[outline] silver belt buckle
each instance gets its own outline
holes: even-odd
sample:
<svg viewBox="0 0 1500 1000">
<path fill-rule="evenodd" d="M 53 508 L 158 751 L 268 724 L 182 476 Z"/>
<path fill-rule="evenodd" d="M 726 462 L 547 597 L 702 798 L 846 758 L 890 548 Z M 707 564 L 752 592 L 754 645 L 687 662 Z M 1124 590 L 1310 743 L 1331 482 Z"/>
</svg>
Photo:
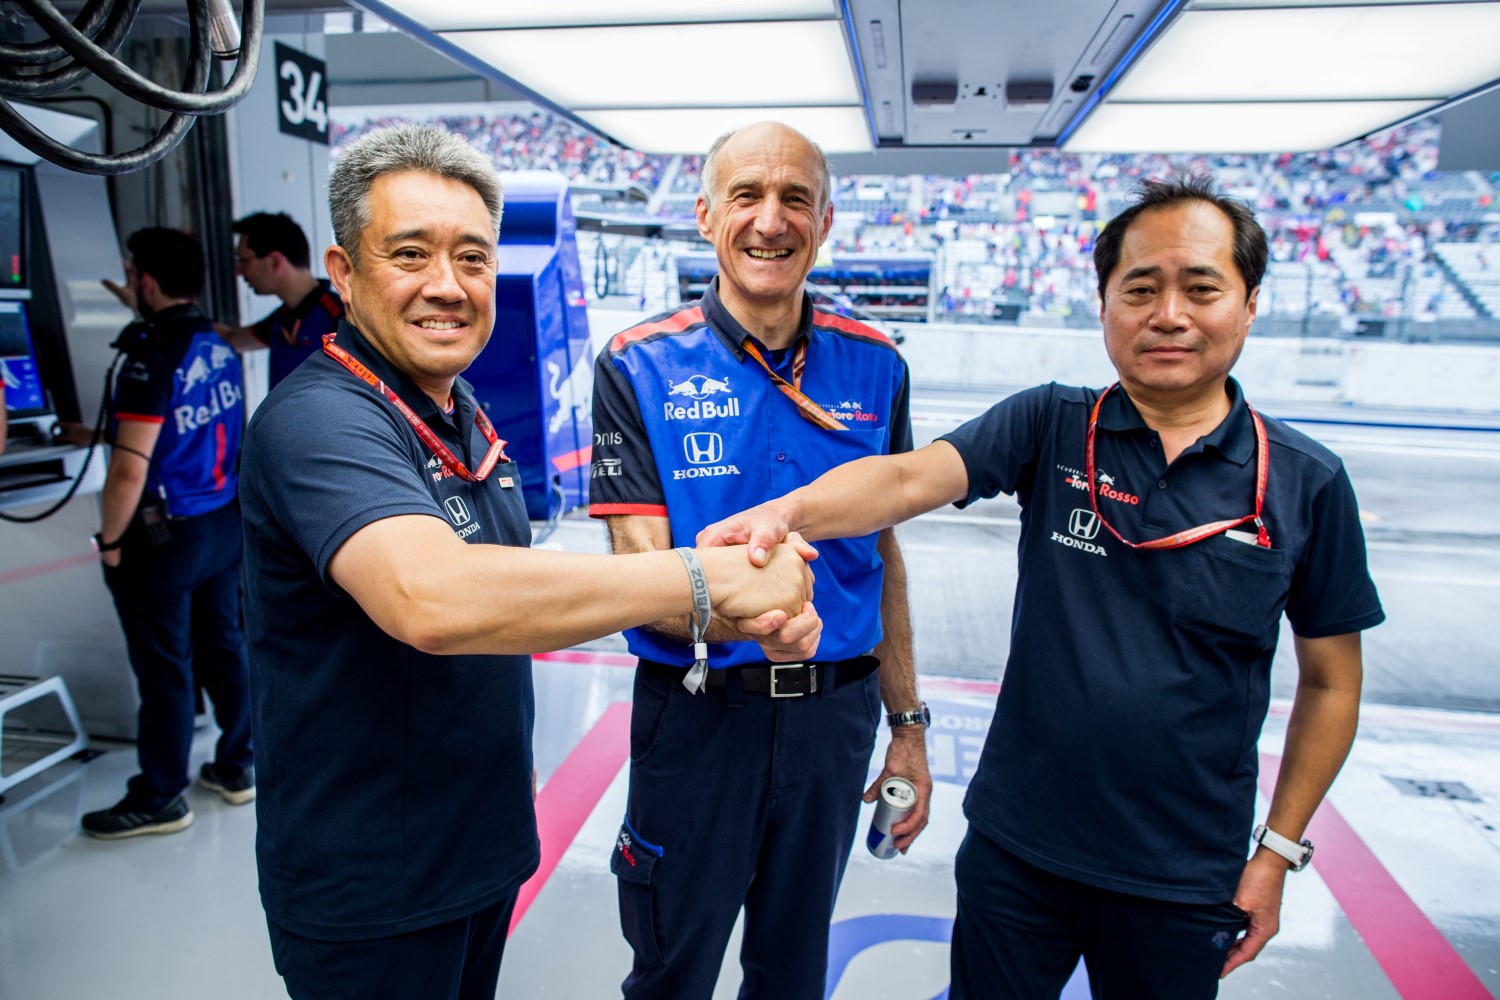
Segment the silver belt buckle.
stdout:
<svg viewBox="0 0 1500 1000">
<path fill-rule="evenodd" d="M 779 663 L 770 665 L 769 697 L 774 698 L 790 698 L 801 697 L 805 693 L 816 693 L 816 671 L 814 667 L 811 672 L 812 676 L 808 692 L 792 691 L 781 693 L 778 689 L 778 672 L 784 669 L 801 668 L 809 666 L 804 663 Z"/>
</svg>

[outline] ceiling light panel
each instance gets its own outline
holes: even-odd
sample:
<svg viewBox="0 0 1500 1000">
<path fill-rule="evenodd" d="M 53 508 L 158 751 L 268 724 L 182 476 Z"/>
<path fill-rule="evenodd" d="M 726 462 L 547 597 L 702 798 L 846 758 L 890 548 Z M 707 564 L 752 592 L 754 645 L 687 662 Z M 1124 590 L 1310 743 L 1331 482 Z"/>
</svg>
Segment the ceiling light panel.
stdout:
<svg viewBox="0 0 1500 1000">
<path fill-rule="evenodd" d="M 1279 8 L 1310 7 L 1412 5 L 1442 3 L 1452 3 L 1454 0 L 1193 0 L 1190 6 L 1193 10 L 1213 9 L 1281 7 Z"/>
<path fill-rule="evenodd" d="M 700 107 L 754 103 L 758 105 L 824 105 L 859 104 L 860 96 L 840 23 L 836 21 L 757 22 L 443 33 L 440 37 L 490 65 L 508 77 L 564 108 L 609 107 Z"/>
<path fill-rule="evenodd" d="M 870 152 L 872 147 L 864 110 L 857 106 L 845 107 L 771 107 L 724 109 L 600 109 L 579 111 L 579 117 L 625 145 L 644 152 L 668 154 L 700 154 L 705 152 L 716 138 L 728 131 L 759 121 L 772 120 L 791 126 L 811 138 L 828 154 Z"/>
<path fill-rule="evenodd" d="M 1114 101 L 1445 99 L 1500 77 L 1500 3 L 1420 3 L 1416 4 L 1188 11 L 1157 41 L 1108 96 Z"/>
<path fill-rule="evenodd" d="M 381 5 L 412 20 L 432 31 L 602 25 L 811 19 L 836 17 L 839 13 L 833 0 L 721 0 L 712 3 L 699 0 L 584 0 L 468 0 L 460 4 L 451 0 L 381 0 Z"/>
<path fill-rule="evenodd" d="M 1437 101 L 1361 101 L 1357 102 L 1295 102 L 1203 104 L 1135 104 L 1112 102 L 1097 108 L 1061 147 L 1068 153 L 1271 153 L 1312 151 L 1332 148 L 1428 109 Z"/>
</svg>

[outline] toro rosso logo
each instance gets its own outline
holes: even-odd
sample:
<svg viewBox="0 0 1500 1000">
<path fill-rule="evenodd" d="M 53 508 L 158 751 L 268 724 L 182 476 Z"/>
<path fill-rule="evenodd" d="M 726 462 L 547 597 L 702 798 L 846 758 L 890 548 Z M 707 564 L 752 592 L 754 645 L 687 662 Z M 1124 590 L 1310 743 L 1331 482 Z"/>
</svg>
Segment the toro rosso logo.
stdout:
<svg viewBox="0 0 1500 1000">
<path fill-rule="evenodd" d="M 727 379 L 714 379 L 700 374 L 692 376 L 680 383 L 674 383 L 669 380 L 669 395 L 683 395 L 695 400 L 700 400 L 717 393 L 727 393 L 732 390 Z"/>
</svg>

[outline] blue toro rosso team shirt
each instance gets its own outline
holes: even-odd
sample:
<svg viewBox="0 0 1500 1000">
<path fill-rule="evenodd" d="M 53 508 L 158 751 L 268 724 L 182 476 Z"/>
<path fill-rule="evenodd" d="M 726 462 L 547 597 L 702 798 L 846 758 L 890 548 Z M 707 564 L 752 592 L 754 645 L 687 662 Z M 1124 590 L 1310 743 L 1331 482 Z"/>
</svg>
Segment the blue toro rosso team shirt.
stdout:
<svg viewBox="0 0 1500 1000">
<path fill-rule="evenodd" d="M 238 354 L 215 333 L 210 319 L 192 304 L 166 308 L 149 322 L 132 323 L 122 334 L 117 345 L 126 353 L 116 380 L 114 421 L 130 421 L 157 424 L 162 428 L 149 465 L 144 499 L 164 498 L 172 518 L 194 517 L 215 510 L 236 499 L 239 456 L 244 424 L 242 372 Z"/>
<path fill-rule="evenodd" d="M 411 514 L 437 518 L 466 544 L 526 547 L 532 538 L 514 462 L 502 461 L 483 482 L 470 483 L 444 467 L 389 400 L 327 355 L 319 352 L 271 392 L 250 423 L 241 493 L 245 536 L 246 618 L 253 702 L 252 717 L 259 782 L 257 852 L 262 900 L 269 918 L 290 931 L 319 940 L 362 940 L 404 933 L 467 916 L 513 893 L 538 865 L 539 850 L 532 796 L 533 689 L 528 655 L 435 655 L 416 650 L 384 632 L 328 574 L 332 555 L 361 528 L 386 518 Z M 454 383 L 452 413 L 445 413 L 345 321 L 336 342 L 386 383 L 471 471 L 481 464 L 489 444 L 475 425 L 476 399 L 462 378 Z M 453 603 L 506 601 L 505 592 L 474 593 L 455 581 Z"/>
<path fill-rule="evenodd" d="M 270 359 L 268 382 L 270 389 L 277 385 L 309 356 L 321 350 L 323 336 L 336 330 L 344 313 L 343 304 L 337 292 L 327 279 L 320 279 L 317 286 L 294 306 L 283 305 L 252 326 L 253 335 L 269 347 Z"/>
<path fill-rule="evenodd" d="M 1272 547 L 1256 546 L 1254 530 L 1227 532 L 1176 550 L 1133 550 L 1113 537 L 1091 508 L 1085 481 L 1085 430 L 1099 391 L 1052 384 L 1017 393 L 943 438 L 959 451 L 969 475 L 969 496 L 961 504 L 1013 492 L 1023 508 L 1011 647 L 995 716 L 964 805 L 971 824 L 1012 853 L 1054 874 L 1112 891 L 1191 904 L 1229 901 L 1247 858 L 1258 771 L 1257 740 L 1269 706 L 1271 665 L 1284 613 L 1296 635 L 1317 639 L 1376 626 L 1385 618 L 1371 580 L 1355 496 L 1338 456 L 1275 419 L 1263 416 L 1270 448 L 1264 516 Z M 1102 404 L 1095 440 L 1099 511 L 1125 538 L 1138 543 L 1254 511 L 1257 445 L 1250 414 L 1237 382 L 1228 381 L 1232 410 L 1220 425 L 1166 465 L 1160 441 L 1121 388 Z"/>
<path fill-rule="evenodd" d="M 800 390 L 846 425 L 848 431 L 830 431 L 808 421 L 741 345 L 749 335 L 718 300 L 716 278 L 699 303 L 653 318 L 614 337 L 596 361 L 593 414 L 595 431 L 590 491 L 590 516 L 621 514 L 669 517 L 674 546 L 691 546 L 705 525 L 805 485 L 832 467 L 866 456 L 911 450 L 908 369 L 891 341 L 873 328 L 841 316 L 815 311 L 805 296 L 799 337 L 808 343 Z M 882 564 L 874 535 L 820 542 L 816 573 L 816 604 L 826 624 L 819 647 L 819 660 L 844 659 L 868 653 L 881 639 Z M 626 631 L 630 651 L 638 657 L 686 667 L 692 663 L 691 647 L 644 628 Z M 710 644 L 709 667 L 715 669 L 765 661 L 756 642 Z M 766 360 L 787 381 L 793 381 L 793 351 L 765 352 Z"/>
</svg>

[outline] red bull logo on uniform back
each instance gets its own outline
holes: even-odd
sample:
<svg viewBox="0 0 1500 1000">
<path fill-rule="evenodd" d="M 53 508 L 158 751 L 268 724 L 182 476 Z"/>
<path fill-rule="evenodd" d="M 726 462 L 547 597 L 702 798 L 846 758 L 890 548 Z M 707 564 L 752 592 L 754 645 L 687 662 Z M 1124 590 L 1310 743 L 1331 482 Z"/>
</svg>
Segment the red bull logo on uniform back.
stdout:
<svg viewBox="0 0 1500 1000">
<path fill-rule="evenodd" d="M 196 355 L 186 369 L 177 369 L 175 374 L 181 384 L 181 391 L 185 394 L 189 392 L 197 385 L 206 385 L 212 377 L 213 370 L 208 361 L 202 354 Z"/>
<path fill-rule="evenodd" d="M 239 386 L 228 380 L 220 382 L 211 388 L 206 405 L 185 405 L 174 408 L 172 412 L 176 423 L 177 432 L 181 435 L 205 426 L 221 414 L 236 407 L 242 399 L 242 393 Z"/>
</svg>

